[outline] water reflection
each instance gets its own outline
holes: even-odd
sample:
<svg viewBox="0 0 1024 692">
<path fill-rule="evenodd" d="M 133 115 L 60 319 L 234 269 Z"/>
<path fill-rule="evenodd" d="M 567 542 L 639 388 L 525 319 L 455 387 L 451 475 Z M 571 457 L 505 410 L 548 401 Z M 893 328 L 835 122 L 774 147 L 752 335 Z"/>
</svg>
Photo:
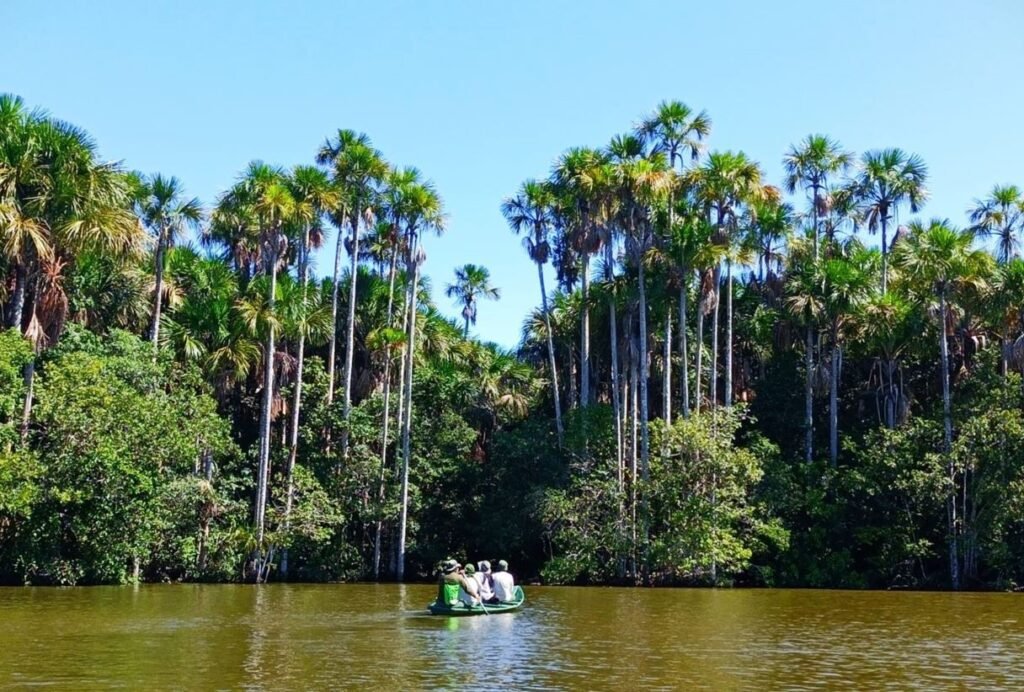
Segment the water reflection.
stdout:
<svg viewBox="0 0 1024 692">
<path fill-rule="evenodd" d="M 17 588 L 0 591 L 0 687 L 48 684 L 66 688 L 199 688 L 302 689 L 384 685 L 391 689 L 507 686 L 516 689 L 814 688 L 848 686 L 863 688 L 1024 688 L 1024 621 L 1018 596 L 999 594 L 936 594 L 803 591 L 719 591 L 527 588 L 527 606 L 518 613 L 464 618 L 433 617 L 424 613 L 435 587 L 422 585 L 271 585 L 267 586 L 147 586 L 136 588 L 49 589 Z"/>
</svg>

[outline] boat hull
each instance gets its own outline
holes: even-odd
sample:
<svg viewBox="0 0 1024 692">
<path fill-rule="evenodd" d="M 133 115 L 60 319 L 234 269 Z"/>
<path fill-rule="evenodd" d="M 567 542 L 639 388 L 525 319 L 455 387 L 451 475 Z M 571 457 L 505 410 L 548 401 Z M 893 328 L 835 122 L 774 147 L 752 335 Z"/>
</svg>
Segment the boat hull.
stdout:
<svg viewBox="0 0 1024 692">
<path fill-rule="evenodd" d="M 454 606 L 443 604 L 432 603 L 427 606 L 431 615 L 454 617 L 459 617 L 483 615 L 492 615 L 513 612 L 521 608 L 525 600 L 525 594 L 520 586 L 515 587 L 515 600 L 491 605 L 482 606 L 478 605 L 470 606 L 461 603 Z"/>
</svg>

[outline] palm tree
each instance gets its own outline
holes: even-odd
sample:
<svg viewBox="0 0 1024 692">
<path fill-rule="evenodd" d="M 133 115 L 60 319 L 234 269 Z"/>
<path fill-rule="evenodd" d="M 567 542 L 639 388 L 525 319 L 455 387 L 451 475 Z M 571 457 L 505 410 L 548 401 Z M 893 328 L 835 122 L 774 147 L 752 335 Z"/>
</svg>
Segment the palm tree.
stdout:
<svg viewBox="0 0 1024 692">
<path fill-rule="evenodd" d="M 783 159 L 785 174 L 785 186 L 788 192 L 793 194 L 799 186 L 810 194 L 810 204 L 812 219 L 813 245 L 813 254 L 816 259 L 819 253 L 819 215 L 828 209 L 828 199 L 824 193 L 828 190 L 829 177 L 845 173 L 853 162 L 853 155 L 843 150 L 839 142 L 820 134 L 814 134 L 809 136 L 798 145 L 793 145 Z"/>
<path fill-rule="evenodd" d="M 990 303 L 991 309 L 1001 343 L 1001 353 L 1000 364 L 1003 377 L 1007 375 L 1011 359 L 1019 365 L 1024 362 L 1015 351 L 1024 356 L 1024 343 L 1019 336 L 1012 347 L 1010 337 L 1011 333 L 1019 334 L 1024 324 L 1024 259 L 1015 256 L 1007 262 L 999 265 L 995 276 Z"/>
<path fill-rule="evenodd" d="M 468 330 L 471 323 L 475 326 L 477 317 L 477 297 L 492 300 L 500 300 L 500 289 L 491 286 L 489 272 L 485 267 L 472 264 L 467 264 L 455 270 L 456 281 L 447 286 L 446 295 L 450 298 L 454 297 L 463 305 L 462 314 L 464 321 L 464 336 L 468 337 Z"/>
<path fill-rule="evenodd" d="M 337 316 L 337 293 L 339 282 L 341 251 L 343 244 L 341 230 L 344 223 L 349 224 L 350 282 L 349 289 L 343 405 L 342 457 L 346 457 L 348 450 L 348 423 L 351 411 L 351 384 L 354 344 L 359 248 L 359 227 L 363 219 L 370 226 L 370 216 L 377 185 L 388 174 L 388 167 L 379 151 L 373 149 L 367 135 L 349 130 L 339 130 L 335 139 L 326 141 L 316 156 L 318 163 L 330 166 L 333 180 L 343 196 L 343 202 L 332 216 L 339 230 L 336 245 L 332 307 L 334 325 L 329 347 L 327 403 L 333 402 Z"/>
<path fill-rule="evenodd" d="M 836 468 L 838 455 L 838 394 L 842 356 L 842 346 L 844 338 L 851 329 L 860 306 L 868 296 L 871 288 L 872 275 L 870 270 L 872 258 L 869 251 L 858 248 L 846 258 L 836 258 L 825 261 L 821 269 L 822 299 L 824 311 L 828 324 L 831 348 L 830 369 L 830 463 Z"/>
<path fill-rule="evenodd" d="M 287 486 L 284 517 L 284 525 L 288 526 L 293 503 L 294 489 L 293 474 L 297 456 L 306 340 L 307 336 L 316 332 L 322 313 L 317 296 L 310 300 L 308 287 L 309 279 L 309 262 L 311 230 L 320 229 L 324 213 L 336 207 L 340 199 L 340 193 L 323 171 L 312 166 L 296 166 L 289 180 L 290 191 L 295 201 L 294 221 L 302 226 L 297 251 L 300 294 L 288 302 L 290 330 L 297 339 L 296 370 L 291 413 L 291 423 L 286 480 Z M 286 548 L 282 553 L 280 569 L 283 576 L 288 577 L 288 553 Z"/>
<path fill-rule="evenodd" d="M 408 499 L 409 475 L 411 460 L 412 394 L 414 360 L 417 334 L 417 291 L 421 268 L 426 258 L 422 245 L 424 232 L 432 231 L 439 234 L 444 231 L 445 221 L 441 199 L 431 182 L 420 182 L 417 174 L 406 184 L 403 196 L 401 218 L 404 236 L 404 245 L 407 249 L 406 260 L 407 287 L 406 298 L 406 342 L 403 353 L 404 360 L 403 389 L 399 404 L 400 410 L 404 403 L 405 411 L 401 418 L 402 475 L 401 486 L 401 503 L 396 565 L 396 578 L 401 582 L 404 578 L 405 552 L 409 505 Z"/>
<path fill-rule="evenodd" d="M 261 407 L 257 480 L 257 492 L 254 519 L 258 549 L 263 550 L 270 464 L 270 433 L 273 397 L 275 340 L 278 317 L 275 312 L 278 270 L 285 259 L 288 242 L 285 231 L 294 218 L 296 205 L 288 177 L 283 170 L 260 162 L 253 162 L 236 185 L 222 199 L 220 203 L 228 207 L 239 206 L 248 208 L 250 215 L 257 220 L 264 271 L 268 279 L 265 309 L 259 312 L 265 333 L 263 387 Z M 261 555 L 257 571 L 257 580 L 264 568 Z M 249 321 L 254 331 L 258 322 L 254 317 Z"/>
<path fill-rule="evenodd" d="M 531 260 L 536 264 L 547 331 L 549 365 L 555 410 L 556 429 L 559 447 L 563 442 L 563 429 L 554 344 L 550 321 L 550 315 L 543 268 L 547 262 L 550 254 L 549 234 L 552 225 L 551 208 L 554 196 L 549 185 L 532 180 L 524 182 L 517 196 L 504 200 L 501 210 L 513 231 L 517 234 L 525 231 L 524 246 Z"/>
<path fill-rule="evenodd" d="M 668 166 L 671 171 L 683 173 L 687 159 L 695 163 L 704 149 L 703 140 L 710 135 L 712 123 L 710 118 L 705 111 L 696 113 L 681 101 L 662 101 L 651 115 L 643 121 L 638 129 L 640 136 L 653 144 L 653 151 L 662 153 L 668 158 Z M 688 414 L 688 398 L 686 338 L 686 303 L 690 282 L 690 273 L 682 268 L 683 279 L 679 287 L 680 315 L 679 329 L 680 333 L 680 354 L 683 370 L 683 416 Z M 677 185 L 673 184 L 668 189 L 668 232 L 673 234 L 676 210 L 675 198 Z M 666 310 L 666 349 L 671 340 L 671 310 Z M 671 391 L 670 358 L 666 358 L 666 390 Z M 670 395 L 666 395 L 666 422 L 670 421 Z"/>
<path fill-rule="evenodd" d="M 912 212 L 916 213 L 928 198 L 928 192 L 925 186 L 927 178 L 927 168 L 922 159 L 916 155 L 910 155 L 897 148 L 890 148 L 879 151 L 867 151 L 862 157 L 859 171 L 852 182 L 854 193 L 864 206 L 868 228 L 872 233 L 881 228 L 882 275 L 881 292 L 886 293 L 888 282 L 888 257 L 890 250 L 887 233 L 888 224 L 901 205 L 907 204 Z"/>
<path fill-rule="evenodd" d="M 1024 196 L 1016 185 L 996 185 L 985 200 L 976 200 L 974 205 L 968 212 L 972 224 L 971 230 L 978 235 L 984 237 L 993 236 L 997 237 L 997 259 L 1003 265 L 1018 254 L 1020 244 L 1019 235 L 1024 214 Z"/>
<path fill-rule="evenodd" d="M 572 148 L 561 156 L 552 174 L 552 185 L 562 200 L 561 206 L 567 210 L 569 237 L 568 242 L 579 256 L 582 299 L 580 346 L 580 385 L 582 406 L 587 406 L 591 403 L 590 342 L 590 257 L 599 252 L 605 239 L 601 229 L 601 194 L 602 170 L 608 160 L 601 151 L 589 148 Z"/>
<path fill-rule="evenodd" d="M 791 245 L 790 266 L 787 276 L 787 309 L 805 328 L 804 358 L 805 374 L 805 460 L 808 464 L 813 461 L 813 399 L 814 363 L 813 359 L 814 337 L 824 311 L 821 295 L 821 276 L 820 265 L 813 255 L 813 251 L 798 245 Z"/>
<path fill-rule="evenodd" d="M 150 338 L 155 349 L 159 347 L 159 333 L 163 299 L 165 254 L 188 229 L 197 230 L 205 217 L 198 198 L 185 199 L 183 187 L 177 177 L 167 177 L 157 174 L 148 178 L 136 175 L 135 206 L 136 214 L 157 240 L 154 255 L 155 277 L 154 300 L 150 330 Z"/>
<path fill-rule="evenodd" d="M 947 469 L 952 489 L 947 504 L 951 584 L 955 590 L 960 587 L 959 551 L 956 494 L 956 465 L 951 452 L 953 439 L 947 329 L 951 302 L 957 292 L 965 288 L 984 285 L 986 276 L 990 273 L 991 256 L 983 251 L 972 248 L 973 234 L 951 227 L 947 221 L 934 219 L 927 226 L 917 221 L 910 225 L 909 234 L 897 247 L 897 264 L 907 279 L 916 285 L 924 299 L 938 298 L 938 320 L 940 372 L 943 398 L 944 450 L 948 460 Z"/>
<path fill-rule="evenodd" d="M 732 268 L 733 262 L 730 258 L 730 249 L 736 241 L 736 230 L 741 204 L 753 202 L 763 196 L 760 167 L 743 153 L 723 152 L 713 152 L 703 166 L 697 193 L 704 204 L 714 211 L 717 228 L 717 243 L 725 247 L 727 305 L 725 395 L 725 406 L 732 406 Z M 713 321 L 713 343 L 717 344 L 718 324 L 718 312 L 716 303 Z M 713 364 L 711 393 L 713 402 L 717 395 L 716 388 L 717 368 Z M 714 281 L 716 288 L 720 285 L 720 264 L 715 269 Z M 717 346 L 712 353 L 713 362 L 717 360 Z"/>
<path fill-rule="evenodd" d="M 136 260 L 141 252 L 143 235 L 138 220 L 132 212 L 129 179 L 116 164 L 99 162 L 95 144 L 84 131 L 37 111 L 26 112 L 20 99 L 0 96 L 0 248 L 16 270 L 11 326 L 21 329 L 37 350 L 58 341 L 69 313 L 69 300 L 64 288 L 66 275 L 74 268 L 78 258 L 92 253 L 106 256 L 116 262 Z M 35 359 L 24 366 L 25 396 L 21 427 L 21 441 L 26 444 L 32 411 Z"/>
<path fill-rule="evenodd" d="M 910 404 L 909 394 L 903 384 L 901 357 L 911 344 L 914 337 L 921 334 L 920 313 L 912 303 L 902 296 L 891 291 L 885 294 L 875 294 L 861 307 L 861 315 L 856 319 L 863 327 L 863 340 L 871 352 L 879 353 L 880 357 L 873 366 L 870 381 L 875 384 L 874 391 L 879 420 L 889 429 L 893 429 L 907 417 Z"/>
</svg>

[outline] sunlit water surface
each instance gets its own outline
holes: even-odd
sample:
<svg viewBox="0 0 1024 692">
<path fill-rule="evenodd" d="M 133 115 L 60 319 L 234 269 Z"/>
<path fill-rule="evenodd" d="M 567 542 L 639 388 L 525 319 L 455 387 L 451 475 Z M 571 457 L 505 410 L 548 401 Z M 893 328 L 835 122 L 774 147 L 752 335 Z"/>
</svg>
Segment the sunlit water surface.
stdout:
<svg viewBox="0 0 1024 692">
<path fill-rule="evenodd" d="M 312 689 L 369 687 L 373 690 L 478 688 L 502 685 L 507 689 L 728 689 L 917 688 L 1024 689 L 1024 602 L 1016 595 L 766 590 L 671 590 L 527 587 L 527 604 L 519 613 L 458 619 L 427 616 L 425 606 L 436 590 L 428 585 L 271 585 L 263 587 L 218 585 L 70 588 L 0 588 L 0 688 L 47 686 L 64 689 Z"/>
</svg>

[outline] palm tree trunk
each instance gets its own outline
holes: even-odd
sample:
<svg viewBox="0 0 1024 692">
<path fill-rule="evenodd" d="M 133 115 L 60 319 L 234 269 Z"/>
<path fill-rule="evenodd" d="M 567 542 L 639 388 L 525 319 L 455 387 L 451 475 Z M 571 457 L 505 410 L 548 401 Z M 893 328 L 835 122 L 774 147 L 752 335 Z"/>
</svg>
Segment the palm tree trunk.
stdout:
<svg viewBox="0 0 1024 692">
<path fill-rule="evenodd" d="M 733 354 L 732 350 L 733 340 L 733 308 L 732 261 L 726 260 L 727 273 L 726 280 L 727 285 L 726 290 L 727 300 L 725 359 L 725 382 L 724 403 L 727 408 L 732 406 L 733 390 Z"/>
<path fill-rule="evenodd" d="M 805 461 L 809 463 L 813 460 L 813 326 L 807 325 L 805 336 L 805 422 Z"/>
<path fill-rule="evenodd" d="M 882 284 L 881 288 L 884 295 L 887 291 L 888 261 L 887 230 L 887 211 L 882 213 L 881 224 L 881 241 L 882 263 Z"/>
<path fill-rule="evenodd" d="M 269 326 L 264 356 L 264 388 L 261 406 L 260 449 L 257 484 L 257 504 L 255 513 L 258 550 L 262 552 L 265 530 L 265 514 L 268 495 L 270 446 L 271 440 L 271 412 L 274 377 L 275 331 L 272 322 Z M 272 315 L 275 307 L 277 260 L 276 251 L 268 258 L 271 280 L 268 299 L 268 310 Z"/>
<path fill-rule="evenodd" d="M 672 380 L 671 372 L 672 340 L 672 316 L 671 305 L 666 306 L 665 325 L 665 335 L 663 357 L 664 362 L 663 369 L 663 419 L 667 427 L 671 424 L 672 418 L 672 388 L 671 384 Z"/>
<path fill-rule="evenodd" d="M 640 360 L 640 380 L 639 384 L 641 443 L 641 472 L 643 480 L 649 480 L 649 437 L 648 398 L 649 360 L 647 350 L 647 308 L 645 284 L 645 276 L 642 258 L 638 263 L 639 305 L 639 348 L 637 354 Z"/>
<path fill-rule="evenodd" d="M 336 353 L 336 346 L 337 336 L 340 266 L 343 244 L 343 227 L 339 224 L 334 262 L 332 290 L 331 331 L 329 336 L 327 384 L 326 403 L 330 406 L 333 402 L 335 387 Z"/>
<path fill-rule="evenodd" d="M 616 462 L 618 477 L 618 489 L 621 497 L 623 490 L 623 467 L 624 451 L 622 409 L 622 400 L 620 396 L 620 361 L 618 343 L 617 313 L 614 296 L 610 294 L 608 304 L 609 314 L 612 394 L 613 414 L 615 418 L 616 434 Z M 607 280 L 612 284 L 614 280 L 613 272 L 614 258 L 611 242 L 605 245 L 606 261 L 609 275 Z"/>
<path fill-rule="evenodd" d="M 549 361 L 555 410 L 556 429 L 559 448 L 562 447 L 564 434 L 556 364 L 555 351 L 543 270 L 543 264 L 537 263 L 538 276 L 542 295 L 542 307 L 547 335 Z"/>
<path fill-rule="evenodd" d="M 151 341 L 155 351 L 158 347 L 160 320 L 162 308 L 162 300 L 164 269 L 165 241 L 165 229 L 161 227 L 154 259 L 155 263 L 155 286 L 154 307 L 150 332 Z"/>
<path fill-rule="evenodd" d="M 712 319 L 712 345 L 709 395 L 711 408 L 717 408 L 717 393 L 718 371 L 717 367 L 719 355 L 718 350 L 719 340 L 719 316 L 721 276 L 721 267 L 718 263 L 714 270 L 714 276 L 713 281 L 716 293 L 714 304 Z"/>
<path fill-rule="evenodd" d="M 351 389 L 354 349 L 354 339 L 358 270 L 359 219 L 357 214 L 352 220 L 352 248 L 350 264 L 350 279 L 346 345 L 346 354 L 344 375 L 343 416 L 344 425 L 341 437 L 341 459 L 346 459 L 348 455 L 349 439 L 349 421 L 351 410 Z"/>
<path fill-rule="evenodd" d="M 23 367 L 23 378 L 25 390 L 25 394 L 20 431 L 20 443 L 23 449 L 27 446 L 33 404 L 34 388 L 34 379 L 36 364 L 36 353 Z"/>
<path fill-rule="evenodd" d="M 407 532 L 410 455 L 411 421 L 413 408 L 412 395 L 412 386 L 416 328 L 416 287 L 419 276 L 419 263 L 417 259 L 417 248 L 413 247 L 410 255 L 413 259 L 413 270 L 408 292 L 409 315 L 405 370 L 404 374 L 405 380 L 403 384 L 406 413 L 402 423 L 402 461 L 401 506 L 396 568 L 396 579 L 400 582 L 404 581 L 405 561 L 405 549 Z"/>
<path fill-rule="evenodd" d="M 17 262 L 15 269 L 15 286 L 12 297 L 12 312 L 9 324 L 11 328 L 21 331 L 25 304 L 26 300 L 26 288 L 28 281 L 28 273 L 23 262 Z"/>
<path fill-rule="evenodd" d="M 681 416 L 686 419 L 689 415 L 690 403 L 689 399 L 688 346 L 687 342 L 688 304 L 688 282 L 689 274 L 684 269 L 684 278 L 679 297 L 679 348 L 681 363 Z"/>
<path fill-rule="evenodd" d="M 391 361 L 390 350 L 385 362 L 383 404 L 383 416 L 381 444 L 380 470 L 378 484 L 378 512 L 380 512 L 385 496 L 385 484 L 387 461 L 387 452 L 390 417 Z M 393 319 L 394 289 L 397 270 L 398 243 L 396 242 L 392 249 L 389 272 L 389 288 L 387 318 L 388 327 L 392 327 Z M 373 568 L 375 581 L 380 579 L 380 564 L 383 520 L 379 517 L 375 525 Z"/>
<path fill-rule="evenodd" d="M 582 283 L 582 303 L 580 349 L 580 383 L 581 403 L 584 408 L 591 404 L 590 359 L 590 315 L 589 306 L 590 272 L 590 260 L 589 253 L 583 252 L 581 277 Z"/>
<path fill-rule="evenodd" d="M 956 471 L 952 451 L 952 425 L 948 354 L 948 345 L 946 331 L 946 297 L 945 290 L 940 290 L 940 322 L 939 326 L 940 346 L 940 368 L 942 381 L 944 436 L 944 449 L 947 459 L 947 470 L 952 487 L 947 501 L 948 527 L 949 532 L 948 545 L 950 564 L 951 587 L 957 591 L 960 586 L 959 551 L 957 535 L 958 525 L 956 497 Z"/>
<path fill-rule="evenodd" d="M 697 340 L 696 346 L 695 379 L 695 394 L 694 409 L 696 414 L 700 414 L 702 395 L 702 383 L 704 332 L 704 326 L 705 316 L 702 304 L 698 304 L 697 325 L 697 330 L 696 334 Z"/>
<path fill-rule="evenodd" d="M 842 355 L 842 350 L 839 344 L 836 329 L 832 329 L 832 359 L 830 371 L 830 460 L 832 468 L 837 468 L 838 448 L 838 400 L 839 372 Z"/>
<path fill-rule="evenodd" d="M 286 482 L 287 486 L 284 515 L 284 526 L 286 530 L 289 526 L 294 497 L 294 468 L 296 464 L 304 366 L 304 350 L 306 334 L 305 324 L 299 331 L 297 349 L 297 363 L 291 415 L 289 450 L 286 474 Z M 302 318 L 306 318 L 308 287 L 308 265 L 309 225 L 306 224 L 299 249 L 300 269 L 300 278 L 302 289 Z M 288 547 L 284 546 L 281 555 L 280 572 L 283 578 L 288 578 Z"/>
</svg>

